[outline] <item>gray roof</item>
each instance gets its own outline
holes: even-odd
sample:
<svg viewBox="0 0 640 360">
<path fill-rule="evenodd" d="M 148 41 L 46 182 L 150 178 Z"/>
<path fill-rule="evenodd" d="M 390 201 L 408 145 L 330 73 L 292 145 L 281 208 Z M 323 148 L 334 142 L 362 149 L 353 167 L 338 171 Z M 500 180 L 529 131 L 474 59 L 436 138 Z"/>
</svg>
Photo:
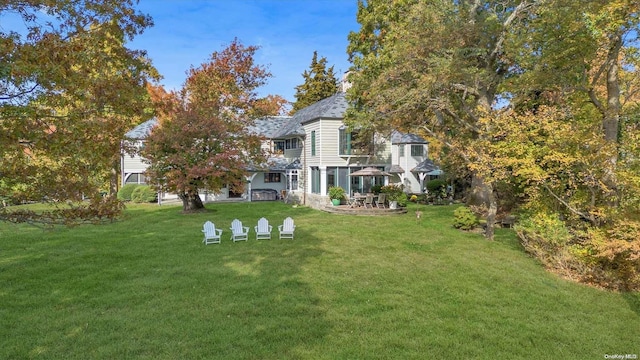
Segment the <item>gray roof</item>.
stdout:
<svg viewBox="0 0 640 360">
<path fill-rule="evenodd" d="M 428 159 L 426 159 L 414 167 L 411 171 L 411 172 L 418 173 L 432 173 L 433 171 L 433 175 L 437 175 L 441 173 L 442 173 L 440 169 L 432 160 Z"/>
<path fill-rule="evenodd" d="M 418 135 L 402 133 L 398 131 L 393 131 L 391 135 L 391 140 L 392 144 L 425 144 L 429 143 L 425 139 Z"/>
<path fill-rule="evenodd" d="M 400 166 L 396 164 L 392 164 L 394 165 L 389 165 L 385 167 L 385 171 L 389 173 L 403 173 L 405 172 L 403 168 Z"/>
<path fill-rule="evenodd" d="M 276 134 L 281 130 L 284 124 L 291 120 L 291 116 L 270 116 L 261 118 L 255 120 L 253 125 L 248 128 L 249 132 L 268 138 L 274 138 Z"/>
<path fill-rule="evenodd" d="M 299 120 L 294 117 L 290 117 L 284 124 L 281 129 L 280 129 L 275 133 L 273 138 L 281 138 L 295 136 L 304 136 L 305 132 Z"/>
<path fill-rule="evenodd" d="M 293 117 L 301 124 L 320 118 L 341 119 L 343 118 L 348 106 L 344 93 L 340 92 L 306 107 L 296 112 Z"/>
<path fill-rule="evenodd" d="M 129 139 L 143 139 L 147 137 L 158 122 L 157 118 L 153 118 L 137 126 L 125 134 L 125 137 Z"/>
<path fill-rule="evenodd" d="M 252 172 L 263 171 L 283 171 L 293 169 L 301 169 L 301 165 L 299 160 L 297 159 L 291 162 L 287 159 L 283 157 L 270 157 L 265 164 L 257 165 L 251 165 L 247 166 L 247 170 Z"/>
</svg>

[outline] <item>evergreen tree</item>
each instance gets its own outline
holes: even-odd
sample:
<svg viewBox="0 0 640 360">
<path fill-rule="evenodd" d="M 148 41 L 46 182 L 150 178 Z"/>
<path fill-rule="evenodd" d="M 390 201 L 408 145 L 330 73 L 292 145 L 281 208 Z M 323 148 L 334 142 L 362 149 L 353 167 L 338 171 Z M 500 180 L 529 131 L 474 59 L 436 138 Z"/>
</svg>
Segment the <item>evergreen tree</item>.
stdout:
<svg viewBox="0 0 640 360">
<path fill-rule="evenodd" d="M 296 87 L 296 92 L 295 96 L 296 100 L 293 105 L 292 112 L 293 113 L 320 100 L 328 97 L 338 92 L 338 82 L 335 76 L 333 65 L 327 69 L 327 60 L 324 56 L 318 60 L 317 51 L 314 51 L 313 57 L 309 70 L 305 70 L 302 75 L 304 79 L 304 83 Z"/>
</svg>

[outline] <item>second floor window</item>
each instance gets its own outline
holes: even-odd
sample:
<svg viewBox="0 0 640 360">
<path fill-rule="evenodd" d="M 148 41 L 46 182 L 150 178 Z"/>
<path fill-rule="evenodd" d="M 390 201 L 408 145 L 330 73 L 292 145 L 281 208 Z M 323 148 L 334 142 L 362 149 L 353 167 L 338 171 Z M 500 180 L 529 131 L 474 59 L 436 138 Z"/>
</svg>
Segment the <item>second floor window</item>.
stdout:
<svg viewBox="0 0 640 360">
<path fill-rule="evenodd" d="M 424 156 L 424 146 L 422 145 L 411 145 L 411 156 L 419 157 Z"/>
<path fill-rule="evenodd" d="M 339 130 L 339 155 L 367 155 L 372 152 L 371 145 L 372 143 L 359 135 L 358 131 L 351 131 L 347 128 L 343 126 Z"/>
<path fill-rule="evenodd" d="M 298 139 L 296 138 L 292 139 L 289 139 L 285 140 L 285 147 L 287 150 L 292 149 L 297 149 L 298 147 Z"/>
<path fill-rule="evenodd" d="M 404 144 L 400 144 L 398 150 L 399 148 L 399 157 L 404 157 L 405 155 L 405 146 Z"/>
<path fill-rule="evenodd" d="M 311 156 L 316 156 L 316 131 L 312 131 L 311 134 Z"/>
<path fill-rule="evenodd" d="M 284 152 L 285 146 L 285 142 L 282 140 L 277 140 L 275 141 L 274 142 L 274 153 L 279 154 L 285 153 Z"/>
</svg>

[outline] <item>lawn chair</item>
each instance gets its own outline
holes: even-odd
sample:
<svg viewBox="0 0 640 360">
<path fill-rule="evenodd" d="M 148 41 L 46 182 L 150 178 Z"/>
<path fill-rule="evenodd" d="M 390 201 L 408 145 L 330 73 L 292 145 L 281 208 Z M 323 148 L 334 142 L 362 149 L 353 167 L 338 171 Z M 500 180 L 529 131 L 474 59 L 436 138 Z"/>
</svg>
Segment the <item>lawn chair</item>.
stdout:
<svg viewBox="0 0 640 360">
<path fill-rule="evenodd" d="M 265 239 L 271 239 L 271 235 L 272 227 L 269 223 L 267 219 L 263 217 L 263 218 L 259 219 L 258 223 L 255 227 L 256 236 L 256 240 Z"/>
<path fill-rule="evenodd" d="M 367 208 L 373 208 L 373 194 L 366 194 L 364 202 L 364 207 Z"/>
<path fill-rule="evenodd" d="M 378 208 L 385 208 L 386 198 L 386 193 L 380 193 L 375 203 Z"/>
<path fill-rule="evenodd" d="M 234 219 L 231 224 L 231 228 L 230 228 L 232 233 L 231 238 L 233 242 L 240 241 L 244 241 L 248 240 L 249 227 L 243 226 L 242 222 L 238 219 Z"/>
<path fill-rule="evenodd" d="M 279 233 L 279 237 L 280 239 L 287 238 L 293 239 L 294 238 L 294 234 L 295 226 L 293 219 L 291 217 L 287 217 L 284 221 L 283 224 L 278 226 Z"/>
<path fill-rule="evenodd" d="M 203 226 L 204 239 L 203 242 L 206 245 L 215 243 L 219 244 L 221 241 L 222 229 L 216 229 L 214 224 L 210 221 L 206 221 Z"/>
</svg>

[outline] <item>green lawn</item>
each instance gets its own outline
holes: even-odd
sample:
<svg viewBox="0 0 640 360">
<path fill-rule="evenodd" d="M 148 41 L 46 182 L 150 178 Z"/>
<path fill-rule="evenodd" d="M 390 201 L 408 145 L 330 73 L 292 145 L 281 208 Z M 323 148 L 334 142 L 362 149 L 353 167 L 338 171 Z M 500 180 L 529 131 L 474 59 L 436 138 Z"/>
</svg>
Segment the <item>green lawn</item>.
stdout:
<svg viewBox="0 0 640 360">
<path fill-rule="evenodd" d="M 268 202 L 209 204 L 207 214 L 183 215 L 177 206 L 130 206 L 123 220 L 113 224 L 44 230 L 26 225 L 0 224 L 0 359 L 12 359 L 490 359 L 604 359 L 607 354 L 640 354 L 640 295 L 605 292 L 556 278 L 523 252 L 511 230 L 498 230 L 495 242 L 485 241 L 480 235 L 460 232 L 451 227 L 453 206 L 424 207 L 423 219 L 417 223 L 411 207 L 408 214 L 389 217 L 344 216 Z M 274 227 L 274 240 L 257 242 L 252 236 L 248 242 L 231 243 L 228 228 L 233 217 L 252 227 L 265 215 Z M 206 219 L 225 229 L 222 244 L 203 246 L 200 228 Z M 278 240 L 275 228 L 287 216 L 293 217 L 297 226 L 295 240 Z"/>
</svg>

